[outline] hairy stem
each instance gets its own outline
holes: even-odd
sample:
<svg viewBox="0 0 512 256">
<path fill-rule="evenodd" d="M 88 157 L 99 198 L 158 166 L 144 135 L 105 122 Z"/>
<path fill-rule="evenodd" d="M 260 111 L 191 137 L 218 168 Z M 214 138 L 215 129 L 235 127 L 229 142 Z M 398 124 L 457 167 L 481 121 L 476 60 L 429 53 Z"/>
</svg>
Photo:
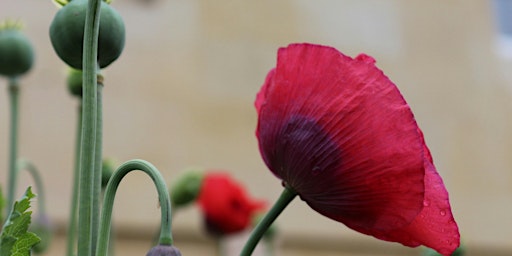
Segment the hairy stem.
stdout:
<svg viewBox="0 0 512 256">
<path fill-rule="evenodd" d="M 11 114 L 10 125 L 9 150 L 9 159 L 8 166 L 9 170 L 8 183 L 7 211 L 8 214 L 13 206 L 15 200 L 15 196 L 17 185 L 17 176 L 16 165 L 18 149 L 18 126 L 19 120 L 18 116 L 19 108 L 19 86 L 17 78 L 10 78 L 8 88 L 10 100 L 10 110 Z"/>
<path fill-rule="evenodd" d="M 95 250 L 92 237 L 97 235 L 93 233 L 93 216 L 95 206 L 94 203 L 94 174 L 96 150 L 97 104 L 97 68 L 98 42 L 100 15 L 99 15 L 101 0 L 89 0 L 86 13 L 84 33 L 83 58 L 83 95 L 82 104 L 83 108 L 82 117 L 82 131 L 80 152 L 80 180 L 79 195 L 78 234 L 78 256 L 92 256 Z"/>
<path fill-rule="evenodd" d="M 103 84 L 102 82 L 103 78 L 98 74 L 97 93 L 97 105 L 96 128 L 96 134 L 95 157 L 94 175 L 93 192 L 93 201 L 92 228 L 92 235 L 93 233 L 92 242 L 93 248 L 96 248 L 97 241 L 97 235 L 99 228 L 101 198 L 102 163 L 102 122 L 103 124 L 102 117 L 102 94 Z"/>
<path fill-rule="evenodd" d="M 103 256 L 107 255 L 112 214 L 112 210 L 117 189 L 123 177 L 131 171 L 138 170 L 142 171 L 151 177 L 156 187 L 158 194 L 161 212 L 161 227 L 159 241 L 159 245 L 172 245 L 173 242 L 171 228 L 171 205 L 169 193 L 165 181 L 158 170 L 150 163 L 146 161 L 137 159 L 135 160 L 130 160 L 119 167 L 114 173 L 109 181 L 105 191 L 100 224 L 100 231 L 98 239 L 97 256 Z"/>
<path fill-rule="evenodd" d="M 76 243 L 77 220 L 78 198 L 79 188 L 80 182 L 79 178 L 80 154 L 81 131 L 82 129 L 82 112 L 81 101 L 78 107 L 78 113 L 76 133 L 75 148 L 73 179 L 73 187 L 69 220 L 67 235 L 67 243 L 66 256 L 74 256 L 75 247 Z"/>
</svg>

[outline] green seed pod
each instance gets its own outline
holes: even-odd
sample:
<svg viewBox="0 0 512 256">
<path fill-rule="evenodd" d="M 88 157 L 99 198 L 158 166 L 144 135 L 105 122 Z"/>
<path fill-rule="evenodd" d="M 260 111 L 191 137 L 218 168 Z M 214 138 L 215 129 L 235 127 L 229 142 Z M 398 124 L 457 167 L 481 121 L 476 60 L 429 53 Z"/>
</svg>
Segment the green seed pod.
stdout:
<svg viewBox="0 0 512 256">
<path fill-rule="evenodd" d="M 70 66 L 76 69 L 82 69 L 83 47 L 85 21 L 87 5 L 87 0 L 73 0 L 59 10 L 55 16 L 50 26 L 50 38 L 54 49 L 59 57 Z M 108 4 L 102 1 L 100 9 L 100 23 L 98 45 L 98 63 L 100 68 L 105 68 L 120 56 L 124 47 L 125 41 L 125 29 L 123 20 L 117 11 Z"/>
<path fill-rule="evenodd" d="M 76 69 L 72 68 L 69 68 L 67 77 L 66 82 L 69 93 L 73 95 L 74 96 L 81 98 L 83 93 L 83 71 L 81 70 Z M 98 84 L 103 82 L 103 77 L 102 75 L 99 71 L 97 75 L 97 80 Z"/>
<path fill-rule="evenodd" d="M 119 165 L 114 160 L 109 158 L 105 158 L 102 162 L 102 177 L 101 181 L 102 185 L 102 188 L 105 189 L 108 183 L 108 182 L 116 169 L 116 167 Z"/>
<path fill-rule="evenodd" d="M 7 21 L 3 28 L 0 28 L 0 74 L 9 77 L 15 77 L 24 74 L 32 67 L 34 60 L 34 53 L 33 48 L 29 40 L 16 26 L 10 26 Z"/>
<path fill-rule="evenodd" d="M 200 191 L 204 175 L 202 172 L 195 170 L 188 170 L 176 180 L 170 189 L 170 194 L 171 200 L 174 206 L 178 207 L 182 207 L 194 201 L 197 197 Z"/>
<path fill-rule="evenodd" d="M 68 91 L 73 95 L 78 97 L 82 97 L 82 77 L 83 73 L 81 70 L 70 68 L 68 72 L 67 81 L 66 79 Z"/>
</svg>

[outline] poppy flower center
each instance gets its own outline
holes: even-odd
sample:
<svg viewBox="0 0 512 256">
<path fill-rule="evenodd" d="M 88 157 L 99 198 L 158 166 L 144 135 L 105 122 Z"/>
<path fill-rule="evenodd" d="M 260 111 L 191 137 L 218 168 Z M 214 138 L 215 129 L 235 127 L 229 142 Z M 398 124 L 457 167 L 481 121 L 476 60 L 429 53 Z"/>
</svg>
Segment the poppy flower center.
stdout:
<svg viewBox="0 0 512 256">
<path fill-rule="evenodd" d="M 269 162 L 272 167 L 274 172 L 278 175 L 290 186 L 300 193 L 302 187 L 307 185 L 309 179 L 314 178 L 318 178 L 329 171 L 337 169 L 341 163 L 341 151 L 336 143 L 317 121 L 313 118 L 302 115 L 293 115 L 289 120 L 284 123 L 280 131 L 277 132 L 274 142 L 273 152 L 268 157 Z"/>
</svg>

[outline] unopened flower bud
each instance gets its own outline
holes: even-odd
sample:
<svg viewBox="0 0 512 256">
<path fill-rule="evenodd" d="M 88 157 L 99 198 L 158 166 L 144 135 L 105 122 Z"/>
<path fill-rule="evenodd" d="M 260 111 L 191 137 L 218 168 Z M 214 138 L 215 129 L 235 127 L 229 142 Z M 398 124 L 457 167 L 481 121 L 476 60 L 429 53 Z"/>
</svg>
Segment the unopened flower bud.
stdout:
<svg viewBox="0 0 512 256">
<path fill-rule="evenodd" d="M 176 247 L 169 245 L 158 245 L 154 247 L 145 255 L 148 256 L 181 256 L 181 252 Z"/>
<path fill-rule="evenodd" d="M 184 206 L 194 201 L 197 197 L 200 191 L 204 175 L 201 171 L 195 170 L 188 170 L 174 182 L 170 189 L 170 193 L 172 204 L 178 207 Z"/>
<path fill-rule="evenodd" d="M 103 190 L 107 186 L 108 182 L 113 174 L 117 166 L 117 165 L 116 161 L 110 158 L 104 158 L 102 162 L 102 173 L 101 182 Z"/>
<path fill-rule="evenodd" d="M 68 90 L 71 94 L 78 97 L 82 97 L 82 76 L 83 72 L 80 70 L 69 68 L 67 79 L 66 81 Z"/>
</svg>

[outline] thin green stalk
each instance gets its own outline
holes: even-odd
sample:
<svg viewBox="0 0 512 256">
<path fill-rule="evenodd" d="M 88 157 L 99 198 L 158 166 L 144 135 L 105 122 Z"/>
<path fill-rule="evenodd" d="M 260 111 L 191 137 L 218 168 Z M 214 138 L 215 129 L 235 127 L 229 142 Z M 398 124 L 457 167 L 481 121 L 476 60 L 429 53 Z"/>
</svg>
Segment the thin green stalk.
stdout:
<svg viewBox="0 0 512 256">
<path fill-rule="evenodd" d="M 15 200 L 15 196 L 17 185 L 17 176 L 16 165 L 18 149 L 18 142 L 19 104 L 19 86 L 17 78 L 10 78 L 8 87 L 11 109 L 10 107 L 11 114 L 10 127 L 9 150 L 9 166 L 8 189 L 7 213 L 10 213 L 13 206 Z"/>
<path fill-rule="evenodd" d="M 24 170 L 28 171 L 35 183 L 35 191 L 37 192 L 39 215 L 46 215 L 45 196 L 45 194 L 42 180 L 40 175 L 35 165 L 29 161 L 25 159 L 19 159 L 17 163 L 17 172 Z"/>
<path fill-rule="evenodd" d="M 138 170 L 142 171 L 151 177 L 156 187 L 158 194 L 161 212 L 161 227 L 159 241 L 159 245 L 172 245 L 173 243 L 171 228 L 171 203 L 169 194 L 165 181 L 158 170 L 150 163 L 146 161 L 137 159 L 135 160 L 131 160 L 121 165 L 114 173 L 109 181 L 105 191 L 100 224 L 100 230 L 98 240 L 98 245 L 96 253 L 97 256 L 103 256 L 107 255 L 112 214 L 112 210 L 117 189 L 123 177 L 131 171 Z"/>
<path fill-rule="evenodd" d="M 79 180 L 80 154 L 81 131 L 82 129 L 82 112 L 81 101 L 78 107 L 78 113 L 76 134 L 74 163 L 72 195 L 70 212 L 68 228 L 67 237 L 67 243 L 66 256 L 74 256 L 75 254 L 77 223 L 78 196 L 79 192 L 80 178 Z"/>
<path fill-rule="evenodd" d="M 94 175 L 96 150 L 97 94 L 97 75 L 98 66 L 97 62 L 99 26 L 100 18 L 99 13 L 101 0 L 89 0 L 86 13 L 84 33 L 83 58 L 83 95 L 82 104 L 83 108 L 82 127 L 80 166 L 79 208 L 78 221 L 78 252 L 77 256 L 92 256 L 95 248 L 93 248 L 92 237 L 97 235 L 93 233 L 93 214 L 95 206 L 94 203 Z"/>
<path fill-rule="evenodd" d="M 280 196 L 276 202 L 266 215 L 260 221 L 252 232 L 241 253 L 240 252 L 240 256 L 247 256 L 251 255 L 259 241 L 267 230 L 275 220 L 282 212 L 288 205 L 298 194 L 286 185 Z"/>
<path fill-rule="evenodd" d="M 264 238 L 263 240 L 265 244 L 265 255 L 268 256 L 274 256 L 275 254 L 276 247 L 275 244 L 276 243 L 275 239 L 266 239 Z"/>
<path fill-rule="evenodd" d="M 95 158 L 94 174 L 93 193 L 93 201 L 92 228 L 92 244 L 93 248 L 96 248 L 97 241 L 97 235 L 93 235 L 98 233 L 99 227 L 100 214 L 101 196 L 102 162 L 103 157 L 102 156 L 102 119 L 103 115 L 102 110 L 102 92 L 103 86 L 102 81 L 102 77 L 98 75 L 97 92 L 97 105 L 96 128 L 96 135 Z"/>
<path fill-rule="evenodd" d="M 227 254 L 227 250 L 226 246 L 225 241 L 222 237 L 218 236 L 220 237 L 216 237 L 215 240 L 217 252 L 217 256 L 226 256 Z"/>
</svg>

